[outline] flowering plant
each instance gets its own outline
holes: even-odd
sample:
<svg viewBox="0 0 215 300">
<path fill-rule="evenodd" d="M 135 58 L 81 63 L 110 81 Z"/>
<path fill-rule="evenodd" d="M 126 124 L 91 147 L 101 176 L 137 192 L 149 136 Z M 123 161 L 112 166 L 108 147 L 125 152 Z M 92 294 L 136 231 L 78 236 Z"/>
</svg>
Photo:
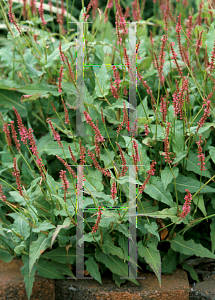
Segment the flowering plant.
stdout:
<svg viewBox="0 0 215 300">
<path fill-rule="evenodd" d="M 136 0 L 125 11 L 118 0 L 108 2 L 104 11 L 98 9 L 98 1 L 90 1 L 88 7 L 81 10 L 79 21 L 93 20 L 92 35 L 86 23 L 82 26 L 85 42 L 76 54 L 76 33 L 72 23 L 65 23 L 65 19 L 79 23 L 61 2 L 61 9 L 43 1 L 39 3 L 10 0 L 7 7 L 0 6 L 8 34 L 0 51 L 2 66 L 0 120 L 1 151 L 0 182 L 0 259 L 8 263 L 15 257 L 21 259 L 24 265 L 21 269 L 29 299 L 32 289 L 35 272 L 47 278 L 62 279 L 66 276 L 75 277 L 76 249 L 84 243 L 84 270 L 102 284 L 102 277 L 109 271 L 118 287 L 125 282 L 128 275 L 128 261 L 141 270 L 154 271 L 161 285 L 161 273 L 168 274 L 181 267 L 189 271 L 194 280 L 198 280 L 197 274 L 187 266 L 186 259 L 195 256 L 215 258 L 215 194 L 214 99 L 215 27 L 211 1 L 201 2 L 195 15 L 191 15 L 187 2 L 183 1 L 185 9 L 181 15 L 181 1 L 177 1 L 174 8 L 171 1 L 153 1 L 155 13 L 158 6 L 164 18 L 157 20 L 155 14 L 152 22 L 140 22 L 144 12 L 144 0 L 141 7 Z M 132 217 L 136 219 L 136 232 L 137 262 L 129 261 L 128 244 Z M 128 23 L 129 18 L 137 23 L 136 37 L 137 41 L 136 47 L 129 49 L 129 37 L 133 30 Z M 22 20 L 19 25 L 13 10 L 15 1 L 21 4 Z M 84 77 L 79 73 L 83 60 L 77 57 L 83 47 L 85 64 Z M 115 28 L 108 19 L 111 9 L 116 13 Z M 137 98 L 136 105 L 132 101 L 135 90 Z M 50 34 L 57 27 L 59 35 Z M 138 284 L 137 278 L 129 278 L 133 283 Z M 78 239 L 79 229 L 84 235 Z M 135 216 L 130 213 L 135 205 Z M 132 67 L 136 58 L 136 70 Z M 83 125 L 81 134 L 77 129 Z M 73 76 L 77 66 L 77 77 Z M 92 18 L 88 17 L 92 8 Z M 157 31 L 157 23 L 161 25 Z"/>
</svg>

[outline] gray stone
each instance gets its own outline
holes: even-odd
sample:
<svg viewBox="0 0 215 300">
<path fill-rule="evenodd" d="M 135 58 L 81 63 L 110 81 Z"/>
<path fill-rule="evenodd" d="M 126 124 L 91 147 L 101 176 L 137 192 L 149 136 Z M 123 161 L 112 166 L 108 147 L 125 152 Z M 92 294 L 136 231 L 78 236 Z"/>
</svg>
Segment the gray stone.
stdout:
<svg viewBox="0 0 215 300">
<path fill-rule="evenodd" d="M 215 300 L 215 276 L 214 274 L 212 275 L 204 281 L 196 284 L 194 287 L 190 288 L 189 300 Z"/>
</svg>

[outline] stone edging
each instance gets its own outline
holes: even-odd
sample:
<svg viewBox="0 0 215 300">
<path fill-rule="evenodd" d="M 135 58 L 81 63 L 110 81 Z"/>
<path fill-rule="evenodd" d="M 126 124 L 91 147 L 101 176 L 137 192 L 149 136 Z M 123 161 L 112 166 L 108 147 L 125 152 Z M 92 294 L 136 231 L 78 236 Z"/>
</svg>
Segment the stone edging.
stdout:
<svg viewBox="0 0 215 300">
<path fill-rule="evenodd" d="M 186 272 L 182 270 L 177 270 L 171 275 L 162 275 L 162 287 L 160 287 L 157 279 L 154 274 L 148 274 L 138 273 L 138 275 L 146 279 L 137 280 L 141 286 L 137 286 L 133 283 L 128 281 L 119 288 L 111 279 L 102 279 L 102 286 L 95 280 L 81 279 L 77 281 L 72 279 L 58 280 L 42 278 L 42 277 L 36 275 L 30 300 L 70 300 L 68 299 L 77 300 L 75 299 L 81 300 L 85 299 L 90 300 L 101 299 L 107 300 L 118 299 L 116 300 L 135 299 L 140 300 L 140 299 L 179 300 L 189 300 L 189 284 Z M 0 260 L 0 299 L 6 299 L 27 300 L 24 281 L 20 269 L 23 265 L 21 260 L 14 259 L 9 263 L 5 263 Z"/>
</svg>

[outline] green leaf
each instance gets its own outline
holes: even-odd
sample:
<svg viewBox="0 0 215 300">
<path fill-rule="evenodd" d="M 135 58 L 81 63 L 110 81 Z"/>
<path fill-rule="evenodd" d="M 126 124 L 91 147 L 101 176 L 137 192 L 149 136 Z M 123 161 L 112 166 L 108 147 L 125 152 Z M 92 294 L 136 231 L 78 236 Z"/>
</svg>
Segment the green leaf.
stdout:
<svg viewBox="0 0 215 300">
<path fill-rule="evenodd" d="M 42 71 L 39 71 L 35 68 L 31 66 L 33 65 L 27 64 L 26 65 L 26 71 L 28 74 L 30 78 L 37 78 L 41 76 L 47 72 L 43 69 L 45 68 L 42 68 Z"/>
<path fill-rule="evenodd" d="M 33 267 L 33 266 L 38 258 L 39 258 L 43 251 L 50 247 L 51 236 L 47 236 L 41 233 L 38 237 L 38 239 L 37 240 L 32 242 L 29 249 L 29 271 L 30 273 Z"/>
<path fill-rule="evenodd" d="M 127 226 L 124 224 L 119 224 L 117 228 L 115 229 L 118 231 L 122 233 L 127 237 L 129 237 L 129 234 Z M 128 214 L 127 217 L 128 219 Z M 124 219 L 125 221 L 125 216 Z"/>
<path fill-rule="evenodd" d="M 149 224 L 145 224 L 144 226 L 147 230 L 148 232 L 156 236 L 160 242 L 160 237 L 157 231 L 158 229 L 157 223 L 156 222 L 152 222 Z"/>
<path fill-rule="evenodd" d="M 139 241 L 138 244 L 137 248 L 138 252 L 141 257 L 144 257 L 145 261 L 147 262 L 158 278 L 159 284 L 161 287 L 161 259 L 159 250 L 157 248 L 155 243 L 153 242 L 148 242 L 146 247 L 143 245 L 142 241 Z"/>
<path fill-rule="evenodd" d="M 22 94 L 18 92 L 9 90 L 5 90 L 1 89 L 0 92 L 1 106 L 5 107 L 3 108 L 8 108 L 12 110 L 14 106 L 22 117 L 26 117 L 27 113 L 27 111 L 25 107 L 20 103 L 20 101 Z"/>
<path fill-rule="evenodd" d="M 13 255 L 9 252 L 6 250 L 0 248 L 0 259 L 5 262 L 8 263 L 12 261 L 13 257 Z"/>
<path fill-rule="evenodd" d="M 41 222 L 37 228 L 33 228 L 32 231 L 34 232 L 47 231 L 49 229 L 57 228 L 49 222 L 45 221 L 42 222 L 42 224 Z"/>
<path fill-rule="evenodd" d="M 215 29 L 214 27 L 215 23 L 215 22 L 213 22 L 210 27 L 208 32 L 206 36 L 206 40 L 205 43 L 207 46 L 207 53 L 209 58 L 209 62 L 211 62 L 211 54 L 213 50 L 214 45 Z"/>
<path fill-rule="evenodd" d="M 211 131 L 211 127 L 214 127 L 215 125 L 215 123 L 213 123 L 205 122 L 203 126 L 199 128 L 198 133 L 199 134 L 201 134 L 207 131 L 208 131 L 208 135 L 209 135 Z M 190 130 L 187 134 L 189 137 L 191 134 L 195 134 L 196 129 L 197 131 L 197 126 L 192 126 L 191 128 L 190 126 Z"/>
<path fill-rule="evenodd" d="M 202 212 L 205 217 L 207 216 L 207 214 L 204 202 L 203 195 L 202 194 L 198 196 L 200 197 L 194 197 L 193 201 L 196 206 L 197 204 L 198 202 L 198 207 Z"/>
<path fill-rule="evenodd" d="M 61 225 L 57 225 L 57 227 L 52 237 L 51 242 L 51 248 L 52 246 L 54 241 L 62 228 L 66 228 L 70 226 L 71 222 L 71 220 L 69 217 L 65 219 L 63 224 Z"/>
<path fill-rule="evenodd" d="M 22 241 L 20 245 L 19 245 L 14 248 L 14 252 L 19 255 L 24 253 L 24 251 L 26 248 L 26 246 L 25 241 Z"/>
<path fill-rule="evenodd" d="M 102 149 L 101 153 L 100 154 L 100 158 L 104 163 L 104 168 L 108 168 L 107 167 L 110 163 L 112 166 L 112 161 L 113 161 L 115 156 L 115 152 L 114 151 L 110 151 L 108 148 L 106 152 L 105 149 Z"/>
<path fill-rule="evenodd" d="M 24 239 L 25 241 L 30 235 L 30 226 L 27 221 L 25 221 L 22 217 L 18 216 L 20 217 L 17 217 L 13 224 L 13 225 L 12 229 L 16 232 L 20 234 Z"/>
<path fill-rule="evenodd" d="M 179 220 L 181 218 L 177 217 L 177 207 L 175 206 L 176 207 L 167 208 L 160 211 L 158 211 L 151 213 L 141 213 L 139 214 L 138 212 L 138 216 L 146 216 L 154 218 L 161 218 L 163 219 L 170 218 L 172 222 L 175 222 Z M 180 222 L 177 222 L 177 224 L 180 224 Z"/>
<path fill-rule="evenodd" d="M 86 234 L 83 235 L 85 236 L 81 236 L 83 237 L 79 239 L 78 242 L 78 243 L 80 247 L 83 243 L 84 242 L 91 242 L 96 240 L 97 242 L 101 240 L 101 235 L 97 236 L 94 234 L 91 233 L 93 232 L 90 232 Z"/>
<path fill-rule="evenodd" d="M 200 244 L 196 244 L 193 240 L 185 241 L 182 236 L 178 235 L 170 241 L 171 245 L 171 248 L 175 251 L 188 255 L 195 255 L 199 257 L 202 257 L 215 258 L 215 255 L 205 248 Z"/>
<path fill-rule="evenodd" d="M 124 258 L 124 254 L 122 249 L 119 247 L 115 246 L 113 241 L 112 240 L 111 236 L 106 232 L 103 237 L 104 239 L 104 241 L 102 245 L 102 250 L 104 252 L 102 253 L 115 255 L 122 259 Z"/>
<path fill-rule="evenodd" d="M 30 272 L 29 267 L 29 257 L 26 255 L 22 255 L 22 260 L 24 265 L 20 268 L 22 274 L 24 278 L 25 286 L 28 298 L 28 300 L 29 300 L 31 295 L 33 286 L 33 282 L 35 281 L 35 272 L 37 271 L 37 267 L 35 264 Z"/>
<path fill-rule="evenodd" d="M 174 204 L 172 197 L 172 196 L 168 190 L 165 191 L 163 185 L 161 181 L 161 178 L 152 176 L 150 180 L 150 184 L 147 184 L 145 189 L 144 190 L 145 193 L 149 195 L 156 200 L 160 201 L 172 207 Z"/>
<path fill-rule="evenodd" d="M 113 217 L 103 217 L 100 222 L 99 225 L 100 227 L 109 228 L 109 226 L 111 223 L 116 221 L 117 220 Z"/>
<path fill-rule="evenodd" d="M 211 178 L 211 176 L 210 172 L 206 169 L 205 171 L 201 171 L 200 169 L 200 165 L 198 165 L 199 161 L 197 156 L 198 155 L 191 151 L 189 152 L 189 156 L 187 160 L 187 165 L 186 169 L 189 171 L 193 171 L 195 173 L 206 177 Z M 206 168 L 208 167 L 206 166 L 205 166 Z"/>
<path fill-rule="evenodd" d="M 50 259 L 54 261 L 59 262 L 59 261 L 64 264 L 68 263 L 70 264 L 74 264 L 76 259 L 76 250 L 73 248 L 69 248 L 67 254 L 66 248 L 61 247 L 63 248 L 58 248 L 43 254 L 42 254 L 41 258 L 43 258 Z"/>
<path fill-rule="evenodd" d="M 211 251 L 214 255 L 215 249 L 215 218 L 213 218 L 212 223 L 210 225 L 210 229 L 211 231 L 210 230 L 211 242 Z"/>
<path fill-rule="evenodd" d="M 200 187 L 200 182 L 197 180 L 190 178 L 192 177 L 187 177 L 180 174 L 179 174 L 177 178 L 176 179 L 176 186 L 177 190 L 181 192 L 182 193 L 186 193 L 185 190 L 186 189 L 187 189 L 191 192 L 189 193 L 194 193 L 198 191 Z M 206 185 L 205 187 L 201 189 L 200 193 L 214 193 L 215 191 L 215 189 L 210 187 Z M 174 185 L 174 183 L 170 183 L 170 185 Z M 203 183 L 201 183 L 201 186 L 203 186 Z"/>
<path fill-rule="evenodd" d="M 101 275 L 99 271 L 99 268 L 95 260 L 93 259 L 95 258 L 89 257 L 89 259 L 85 261 L 86 269 L 95 280 L 97 280 L 102 286 Z"/>
<path fill-rule="evenodd" d="M 95 254 L 96 259 L 104 264 L 105 264 L 105 266 L 111 270 L 111 272 L 123 277 L 128 277 L 128 264 L 123 262 L 124 261 L 116 256 L 114 256 L 111 254 L 106 255 L 101 251 L 97 251 Z M 136 279 L 127 279 L 129 280 L 139 286 L 139 284 Z"/>
<path fill-rule="evenodd" d="M 120 235 L 119 236 L 118 242 L 121 247 L 122 248 L 124 253 L 124 257 L 123 259 L 128 261 L 128 238 L 124 237 L 126 236 Z"/>
<path fill-rule="evenodd" d="M 143 183 L 138 180 L 136 180 L 132 178 L 129 176 L 125 176 L 121 177 L 117 180 L 118 179 L 114 180 L 121 184 L 123 184 L 127 182 L 132 182 L 130 183 L 136 184 L 143 185 L 141 184 Z"/>
<path fill-rule="evenodd" d="M 173 161 L 174 165 L 175 164 L 179 162 L 184 158 L 187 156 L 187 151 L 182 151 L 178 153 Z"/>
<path fill-rule="evenodd" d="M 50 66 L 54 65 L 56 60 L 59 60 L 60 62 L 60 56 L 58 46 L 52 53 L 52 54 L 47 57 L 47 59 L 48 63 L 45 66 L 45 68 L 49 68 Z M 66 43 L 62 44 L 62 48 L 61 46 L 62 51 L 64 51 L 70 48 L 70 46 L 75 46 L 76 44 L 76 42 L 72 41 L 74 42 Z M 45 64 L 45 56 L 43 56 L 42 61 L 43 64 Z"/>
<path fill-rule="evenodd" d="M 47 171 L 46 173 L 46 180 L 47 178 L 46 182 L 52 194 L 56 194 L 56 191 L 63 186 L 58 182 L 55 181 L 48 173 Z"/>
<path fill-rule="evenodd" d="M 164 170 L 161 171 L 161 180 L 165 190 L 166 190 L 166 189 L 168 185 L 172 180 L 174 178 L 170 168 L 169 166 L 166 166 Z M 179 170 L 178 168 L 174 167 L 172 170 L 176 178 L 178 176 Z"/>
<path fill-rule="evenodd" d="M 208 147 L 209 149 L 209 153 L 211 156 L 212 161 L 215 163 L 215 147 L 210 146 Z"/>
<path fill-rule="evenodd" d="M 198 284 L 199 282 L 199 280 L 198 275 L 195 270 L 192 266 L 188 266 L 186 262 L 182 264 L 182 268 L 187 271 L 188 271 L 190 275 L 193 280 L 197 281 Z"/>
<path fill-rule="evenodd" d="M 167 274 L 172 274 L 173 272 L 173 271 L 177 270 L 178 257 L 178 253 L 174 251 L 170 248 L 168 251 L 167 255 L 165 255 L 162 261 L 162 273 Z"/>
<path fill-rule="evenodd" d="M 15 202 L 22 206 L 26 206 L 27 200 L 26 202 L 25 198 L 20 195 L 18 191 L 10 191 L 9 194 L 13 197 L 15 201 L 13 202 Z"/>
<path fill-rule="evenodd" d="M 86 181 L 84 183 L 84 187 L 86 190 L 87 191 L 91 191 L 93 195 L 93 192 L 97 191 L 102 192 L 104 190 L 104 186 L 101 181 L 99 181 L 94 178 L 90 176 L 88 176 L 87 178 L 86 176 Z"/>
<path fill-rule="evenodd" d="M 151 127 L 151 131 L 154 137 L 156 132 L 157 132 L 157 139 L 164 140 L 165 138 L 165 132 L 163 128 L 159 125 L 158 124 L 156 129 L 156 124 L 151 124 L 150 127 Z"/>
<path fill-rule="evenodd" d="M 48 261 L 44 259 L 40 258 L 38 262 L 37 263 L 38 271 L 38 275 L 44 277 L 44 278 L 55 279 L 65 279 L 65 277 L 61 274 L 60 270 L 57 269 L 57 263 L 52 261 Z"/>
<path fill-rule="evenodd" d="M 147 96 L 146 96 L 137 107 L 137 119 L 138 117 L 140 118 L 145 117 L 143 118 L 147 118 L 149 114 L 149 110 L 148 105 Z"/>
<path fill-rule="evenodd" d="M 120 288 L 120 285 L 123 283 L 125 283 L 126 279 L 120 279 L 120 276 L 116 274 L 115 275 L 113 272 L 112 277 L 118 287 Z"/>
<path fill-rule="evenodd" d="M 95 81 L 95 90 L 94 99 L 98 97 L 103 97 L 107 95 L 108 95 L 110 86 L 110 76 L 108 75 L 106 66 L 103 64 L 100 69 L 97 76 L 96 76 Z M 94 70 L 97 71 L 95 68 L 98 68 L 94 66 Z M 96 75 L 96 73 L 94 74 Z"/>
<path fill-rule="evenodd" d="M 173 139 L 173 150 L 177 155 L 182 152 L 183 152 L 184 144 L 184 135 L 178 131 L 177 131 Z"/>
<path fill-rule="evenodd" d="M 1 157 L 2 162 L 4 167 L 11 168 L 13 167 L 13 161 L 11 156 L 9 152 L 9 151 L 6 150 L 6 147 L 4 147 L 4 150 L 6 151 L 0 151 Z"/>
<path fill-rule="evenodd" d="M 61 141 L 61 142 L 63 146 L 64 152 L 60 146 L 59 148 L 56 141 L 44 145 L 44 147 L 40 150 L 43 151 L 49 155 L 58 155 L 60 157 L 64 157 L 64 153 L 66 158 L 71 158 L 71 157 L 68 146 L 70 145 L 72 151 L 74 155 L 77 158 L 78 153 L 76 152 L 74 144 L 71 144 L 65 141 Z"/>
<path fill-rule="evenodd" d="M 43 83 L 36 83 L 34 84 L 23 86 L 16 88 L 16 90 L 25 94 L 29 95 L 33 95 L 37 93 L 38 93 L 38 90 L 42 96 L 49 96 L 49 94 L 52 94 L 54 96 L 58 96 L 59 94 L 57 88 L 57 87 Z"/>
</svg>

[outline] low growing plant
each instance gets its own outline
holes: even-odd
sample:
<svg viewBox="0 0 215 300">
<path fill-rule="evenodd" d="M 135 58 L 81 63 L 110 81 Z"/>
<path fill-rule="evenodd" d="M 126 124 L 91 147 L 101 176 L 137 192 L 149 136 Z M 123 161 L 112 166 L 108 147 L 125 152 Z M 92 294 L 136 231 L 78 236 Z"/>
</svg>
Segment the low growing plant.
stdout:
<svg viewBox="0 0 215 300">
<path fill-rule="evenodd" d="M 154 271 L 161 285 L 161 273 L 170 274 L 179 267 L 188 271 L 193 279 L 199 281 L 194 269 L 186 264 L 186 259 L 194 256 L 215 258 L 215 179 L 214 92 L 215 87 L 214 74 L 215 50 L 214 6 L 210 1 L 197 3 L 198 10 L 194 15 L 186 1 L 177 1 L 175 5 L 169 1 L 154 1 L 154 18 L 141 24 L 144 8 L 144 0 L 141 6 L 137 0 L 132 2 L 132 13 L 122 7 L 118 1 L 108 1 L 105 11 L 99 10 L 97 1 L 91 1 L 86 9 L 83 2 L 79 22 L 92 20 L 92 33 L 88 29 L 88 24 L 84 22 L 84 110 L 80 120 L 84 123 L 84 136 L 76 135 L 76 89 L 79 93 L 75 72 L 76 62 L 75 34 L 69 21 L 78 22 L 65 8 L 65 3 L 61 2 L 61 9 L 41 2 L 22 3 L 10 0 L 6 3 L 1 2 L 1 11 L 8 37 L 3 39 L 0 51 L 2 67 L 1 84 L 1 115 L 0 217 L 0 259 L 9 263 L 15 256 L 23 261 L 22 271 L 29 300 L 31 294 L 36 270 L 39 276 L 55 279 L 64 279 L 66 275 L 75 279 L 76 247 L 84 244 L 84 255 L 85 275 L 90 274 L 102 285 L 102 274 L 109 270 L 118 287 L 125 282 L 128 275 L 129 206 L 131 199 L 136 208 L 137 262 L 130 263 L 144 271 Z M 128 51 L 129 45 L 129 33 L 126 23 L 130 15 L 130 20 L 137 22 L 137 42 L 134 57 L 136 61 L 136 78 L 132 77 L 131 64 Z M 77 241 L 79 199 L 83 191 L 83 237 Z M 129 83 L 136 83 L 137 107 L 132 107 L 129 98 Z M 107 19 L 112 8 L 116 16 L 116 29 Z M 131 127 L 129 110 L 136 109 L 135 123 Z M 164 18 L 156 19 L 157 7 Z M 131 194 L 131 184 L 136 185 L 136 193 Z M 50 15 L 44 14 L 44 7 L 48 9 L 46 5 L 50 8 Z M 58 24 L 59 33 L 53 31 Z M 130 280 L 138 285 L 136 278 Z M 92 7 L 92 17 L 88 16 Z"/>
</svg>

